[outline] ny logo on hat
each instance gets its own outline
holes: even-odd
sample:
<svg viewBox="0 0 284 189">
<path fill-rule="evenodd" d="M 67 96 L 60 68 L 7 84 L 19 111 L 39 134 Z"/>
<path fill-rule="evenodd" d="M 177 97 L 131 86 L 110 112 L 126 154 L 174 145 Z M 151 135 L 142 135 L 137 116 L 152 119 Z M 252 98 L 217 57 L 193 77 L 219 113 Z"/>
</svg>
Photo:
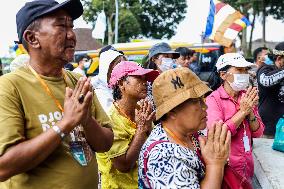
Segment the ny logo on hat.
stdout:
<svg viewBox="0 0 284 189">
<path fill-rule="evenodd" d="M 171 82 L 174 86 L 174 87 L 177 91 L 177 87 L 181 88 L 185 86 L 184 85 L 181 80 L 179 76 L 176 76 L 176 79 L 172 78 Z"/>
</svg>

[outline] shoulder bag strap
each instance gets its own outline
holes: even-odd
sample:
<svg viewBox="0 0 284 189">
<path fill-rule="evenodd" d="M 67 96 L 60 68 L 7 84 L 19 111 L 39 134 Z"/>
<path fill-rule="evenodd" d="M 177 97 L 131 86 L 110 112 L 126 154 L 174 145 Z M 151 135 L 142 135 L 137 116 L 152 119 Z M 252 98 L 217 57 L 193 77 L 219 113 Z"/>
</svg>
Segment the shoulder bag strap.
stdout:
<svg viewBox="0 0 284 189">
<path fill-rule="evenodd" d="M 161 140 L 153 142 L 150 146 L 149 145 L 143 155 L 144 159 L 143 157 L 144 161 L 143 159 L 144 169 L 144 173 L 148 184 L 151 189 L 150 181 L 149 183 L 149 178 L 147 176 L 148 167 L 147 165 L 149 157 L 149 154 L 154 147 L 158 144 L 165 142 L 169 142 L 166 140 Z"/>
</svg>

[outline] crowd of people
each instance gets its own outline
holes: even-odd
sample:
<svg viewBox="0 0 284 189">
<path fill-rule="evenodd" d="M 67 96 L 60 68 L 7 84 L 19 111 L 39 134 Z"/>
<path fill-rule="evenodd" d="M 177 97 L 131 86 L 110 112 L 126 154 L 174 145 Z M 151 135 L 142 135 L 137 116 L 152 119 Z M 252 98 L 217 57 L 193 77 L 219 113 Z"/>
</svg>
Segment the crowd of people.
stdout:
<svg viewBox="0 0 284 189">
<path fill-rule="evenodd" d="M 217 80 L 214 91 L 198 77 L 200 71 L 196 52 L 185 47 L 181 47 L 174 50 L 165 42 L 154 45 L 149 51 L 147 59 L 143 65 L 128 60 L 124 53 L 109 45 L 103 48 L 99 54 L 99 74 L 91 78 L 86 77 L 85 70 L 91 65 L 91 58 L 87 56 L 78 56 L 78 66 L 75 70 L 69 63 L 74 57 L 76 38 L 73 28 L 73 21 L 82 15 L 83 7 L 80 0 L 68 0 L 60 4 L 53 0 L 37 0 L 26 3 L 19 11 L 16 17 L 19 42 L 24 45 L 29 55 L 22 64 L 10 73 L 0 77 L 0 189 L 41 189 L 61 188 L 72 189 L 113 188 L 140 189 L 185 188 L 235 189 L 243 188 L 248 189 L 252 188 L 252 178 L 254 173 L 253 150 L 253 138 L 261 137 L 274 138 L 276 125 L 284 114 L 284 41 L 271 50 L 263 47 L 254 50 L 254 63 L 248 62 L 241 54 L 226 50 L 218 59 L 215 66 Z"/>
</svg>

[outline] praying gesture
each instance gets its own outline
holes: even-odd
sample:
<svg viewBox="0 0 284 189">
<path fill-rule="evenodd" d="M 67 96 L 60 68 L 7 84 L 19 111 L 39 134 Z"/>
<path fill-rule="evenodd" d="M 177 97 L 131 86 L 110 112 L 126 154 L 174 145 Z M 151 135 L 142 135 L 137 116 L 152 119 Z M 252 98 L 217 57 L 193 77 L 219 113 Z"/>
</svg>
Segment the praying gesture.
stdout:
<svg viewBox="0 0 284 189">
<path fill-rule="evenodd" d="M 259 98 L 258 93 L 258 91 L 256 87 L 249 87 L 246 93 L 241 97 L 240 106 L 240 110 L 246 114 L 244 115 L 246 115 L 250 114 L 254 106 L 256 106 L 258 103 Z"/>
<path fill-rule="evenodd" d="M 139 109 L 135 109 L 135 121 L 137 125 L 137 128 L 142 131 L 142 132 L 147 133 L 151 132 L 152 128 L 152 123 L 154 119 L 155 115 L 155 111 L 154 113 L 152 109 L 152 105 L 147 99 L 146 101 L 145 99 L 140 101 L 140 107 Z"/>
<path fill-rule="evenodd" d="M 207 167 L 208 165 L 219 166 L 224 166 L 229 156 L 231 140 L 231 134 L 227 129 L 227 125 L 226 125 L 222 123 L 224 122 L 220 121 L 216 123 L 214 123 L 213 127 L 209 128 L 208 132 L 208 136 L 206 140 L 204 137 L 200 137 L 200 143 L 201 153 Z"/>
<path fill-rule="evenodd" d="M 85 77 L 81 77 L 78 81 L 78 82 L 74 90 L 71 89 L 67 87 L 66 90 L 64 106 L 64 117 L 62 121 L 67 121 L 68 130 L 70 131 L 75 127 L 80 124 L 86 124 L 87 120 L 92 116 L 90 111 L 92 103 L 92 93 L 90 90 L 90 80 Z"/>
</svg>

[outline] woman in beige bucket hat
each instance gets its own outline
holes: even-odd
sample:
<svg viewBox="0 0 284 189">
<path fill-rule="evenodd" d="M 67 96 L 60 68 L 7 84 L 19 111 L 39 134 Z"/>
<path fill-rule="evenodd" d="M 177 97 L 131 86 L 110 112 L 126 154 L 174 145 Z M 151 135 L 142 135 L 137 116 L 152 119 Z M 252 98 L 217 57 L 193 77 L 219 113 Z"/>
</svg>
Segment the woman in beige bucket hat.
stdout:
<svg viewBox="0 0 284 189">
<path fill-rule="evenodd" d="M 206 108 L 203 98 L 205 94 L 211 91 L 193 72 L 186 68 L 176 68 L 163 73 L 153 82 L 153 94 L 154 100 L 157 106 L 156 117 L 160 122 L 153 130 L 140 151 L 139 162 L 139 188 L 209 188 L 213 189 L 221 187 L 224 166 L 228 157 L 230 141 L 230 132 L 227 132 L 227 128 L 221 123 L 215 123 L 208 133 L 208 139 L 199 136 L 197 132 L 205 128 L 207 119 Z"/>
</svg>

